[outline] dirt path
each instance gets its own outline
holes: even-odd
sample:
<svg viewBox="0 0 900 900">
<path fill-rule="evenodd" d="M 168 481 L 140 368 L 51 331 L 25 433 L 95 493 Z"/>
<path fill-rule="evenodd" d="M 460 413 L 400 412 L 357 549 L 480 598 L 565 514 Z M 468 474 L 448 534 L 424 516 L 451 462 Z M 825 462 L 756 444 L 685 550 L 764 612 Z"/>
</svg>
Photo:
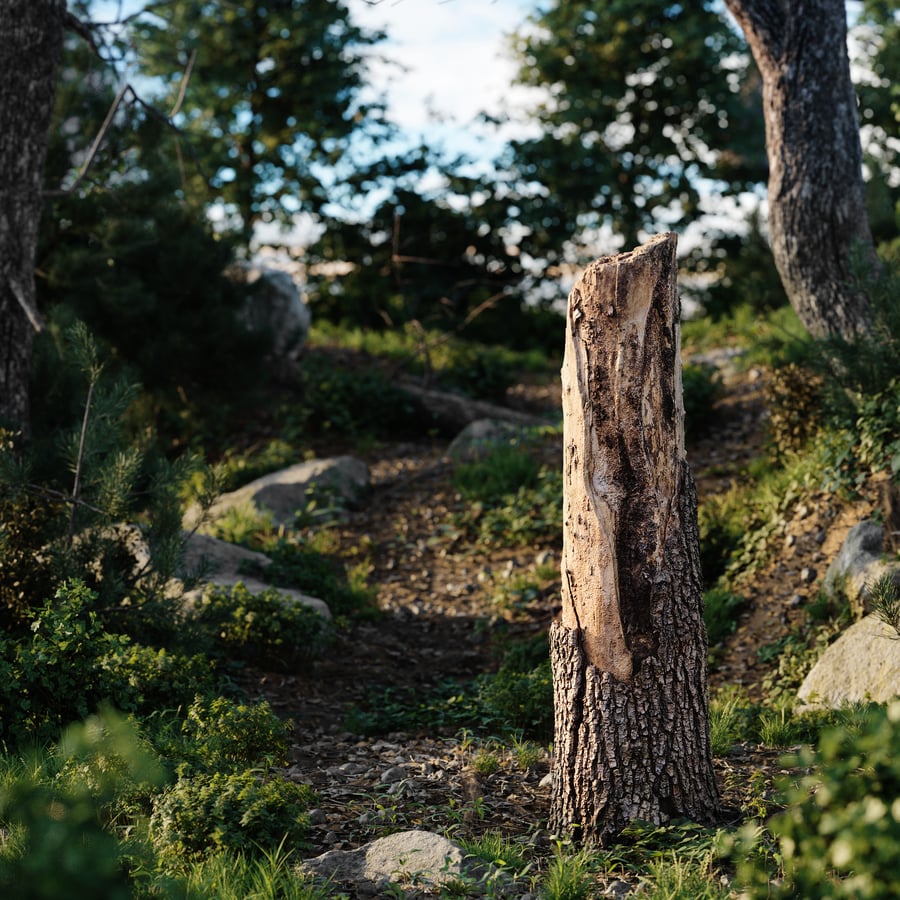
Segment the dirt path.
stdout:
<svg viewBox="0 0 900 900">
<path fill-rule="evenodd" d="M 511 606 L 498 604 L 496 596 L 509 576 L 534 570 L 537 560 L 558 565 L 562 536 L 525 548 L 475 546 L 449 529 L 450 514 L 463 502 L 453 488 L 444 443 L 410 443 L 380 447 L 368 454 L 373 486 L 370 502 L 340 525 L 340 552 L 349 559 L 361 547 L 372 565 L 369 582 L 377 588 L 378 617 L 355 621 L 339 631 L 333 649 L 307 672 L 285 677 L 248 671 L 245 685 L 296 723 L 294 762 L 287 775 L 313 785 L 321 799 L 314 817 L 312 852 L 358 845 L 387 824 L 454 832 L 463 835 L 495 826 L 523 841 L 547 841 L 538 825 L 545 820 L 549 798 L 547 752 L 523 766 L 505 750 L 496 773 L 478 772 L 475 760 L 481 746 L 460 741 L 456 734 L 392 733 L 376 738 L 361 738 L 346 731 L 345 716 L 350 707 L 365 707 L 374 694 L 389 688 L 404 696 L 422 696 L 446 679 L 466 680 L 497 667 L 497 651 L 505 640 L 522 640 L 545 631 L 559 606 L 559 581 Z M 778 557 L 742 589 L 748 599 L 735 633 L 721 652 L 710 685 L 740 684 L 758 698 L 764 667 L 758 649 L 784 635 L 815 593 L 829 556 L 865 508 L 845 510 L 824 495 L 785 520 Z M 763 373 L 728 374 L 723 398 L 715 405 L 715 432 L 688 445 L 700 497 L 727 490 L 764 445 Z M 754 769 L 777 769 L 777 753 L 748 750 L 717 763 L 727 804 L 737 808 Z M 558 390 L 544 388 L 534 409 L 558 410 Z M 550 465 L 560 452 L 551 443 L 547 449 Z"/>
</svg>

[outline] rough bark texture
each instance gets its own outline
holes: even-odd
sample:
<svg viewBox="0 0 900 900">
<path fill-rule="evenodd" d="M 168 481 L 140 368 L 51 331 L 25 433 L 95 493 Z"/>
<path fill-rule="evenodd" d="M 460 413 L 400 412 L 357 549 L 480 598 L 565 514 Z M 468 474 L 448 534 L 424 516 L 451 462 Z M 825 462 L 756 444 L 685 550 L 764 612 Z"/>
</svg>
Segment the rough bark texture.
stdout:
<svg viewBox="0 0 900 900">
<path fill-rule="evenodd" d="M 28 413 L 28 382 L 36 321 L 34 267 L 49 125 L 55 96 L 57 69 L 61 58 L 65 0 L 0 0 L 0 185 L 0 422 L 27 429 Z"/>
<path fill-rule="evenodd" d="M 685 458 L 675 235 L 664 235 L 629 253 L 602 259 L 590 265 L 570 295 L 562 379 L 564 422 L 564 523 L 561 618 L 551 627 L 550 644 L 556 708 L 551 828 L 588 843 L 607 844 L 633 819 L 662 823 L 681 816 L 704 822 L 715 818 L 720 808 L 710 749 L 706 674 L 707 641 L 703 619 L 695 487 Z"/>
<path fill-rule="evenodd" d="M 857 240 L 872 248 L 866 207 L 856 97 L 851 79 L 847 47 L 846 12 L 844 0 L 726 0 L 726 4 L 741 26 L 762 76 L 767 152 L 770 169 L 768 189 L 770 237 L 774 258 L 787 294 L 800 319 L 813 336 L 836 333 L 848 338 L 868 324 L 867 299 L 848 287 L 850 249 Z"/>
</svg>

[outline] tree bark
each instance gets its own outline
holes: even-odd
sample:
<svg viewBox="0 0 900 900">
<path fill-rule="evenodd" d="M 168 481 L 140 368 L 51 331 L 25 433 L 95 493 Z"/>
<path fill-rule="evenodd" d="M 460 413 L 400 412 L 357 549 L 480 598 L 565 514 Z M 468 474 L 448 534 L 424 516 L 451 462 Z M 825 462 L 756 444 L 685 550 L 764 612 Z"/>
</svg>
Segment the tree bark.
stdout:
<svg viewBox="0 0 900 900">
<path fill-rule="evenodd" d="M 675 234 L 659 236 L 635 251 L 597 261 L 589 266 L 569 297 L 562 381 L 564 421 L 564 522 L 561 617 L 551 626 L 550 645 L 556 710 L 551 828 L 589 844 L 607 845 L 633 819 L 662 824 L 674 817 L 713 821 L 721 808 L 710 754 L 707 679 L 707 640 L 703 619 L 695 486 L 685 457 Z"/>
<path fill-rule="evenodd" d="M 64 19 L 66 11 L 65 0 L 2 0 L 0 7 L 0 141 L 0 424 L 27 431 L 29 412 L 29 380 L 33 339 L 40 322 L 35 305 L 34 267 L 49 128 L 55 96 L 57 71 L 61 57 Z"/>
<path fill-rule="evenodd" d="M 768 188 L 770 244 L 784 288 L 798 316 L 812 335 L 838 334 L 848 339 L 869 324 L 868 300 L 850 287 L 850 252 L 856 242 L 872 248 L 865 198 L 856 96 L 851 79 L 848 54 L 845 3 L 840 0 L 724 0 L 745 34 L 762 79 L 767 153 L 770 170 Z"/>
</svg>

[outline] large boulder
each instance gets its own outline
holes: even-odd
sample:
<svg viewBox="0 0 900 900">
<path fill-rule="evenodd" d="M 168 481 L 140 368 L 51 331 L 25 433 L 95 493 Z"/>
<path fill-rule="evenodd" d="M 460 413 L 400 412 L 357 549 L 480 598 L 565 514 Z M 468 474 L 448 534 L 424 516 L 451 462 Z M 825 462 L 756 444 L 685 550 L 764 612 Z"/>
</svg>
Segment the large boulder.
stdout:
<svg viewBox="0 0 900 900">
<path fill-rule="evenodd" d="M 212 524 L 232 510 L 242 510 L 252 515 L 270 517 L 273 524 L 288 527 L 295 525 L 298 512 L 302 513 L 314 499 L 318 508 L 344 509 L 358 506 L 370 485 L 369 469 L 364 462 L 348 455 L 300 463 L 262 477 L 234 491 L 220 496 L 208 512 L 207 522 Z M 195 506 L 186 511 L 183 524 L 189 530 L 197 527 L 201 520 L 201 510 Z"/>
<path fill-rule="evenodd" d="M 884 528 L 873 521 L 863 521 L 852 528 L 826 573 L 823 588 L 829 594 L 844 593 L 856 617 L 860 618 L 871 611 L 869 599 L 869 586 L 889 572 L 900 586 L 900 565 L 888 563 L 884 556 Z"/>
<path fill-rule="evenodd" d="M 834 708 L 860 702 L 886 702 L 900 694 L 900 636 L 897 631 L 874 615 L 869 615 L 846 630 L 824 653 L 807 676 L 798 692 L 798 701 L 807 706 Z"/>
<path fill-rule="evenodd" d="M 229 269 L 229 275 L 235 282 L 246 285 L 250 290 L 246 301 L 238 316 L 252 332 L 266 334 L 271 340 L 271 356 L 277 374 L 282 375 L 289 372 L 298 359 L 308 336 L 311 324 L 311 314 L 294 279 L 288 272 L 251 263 L 240 263 Z"/>
<path fill-rule="evenodd" d="M 504 890 L 504 877 L 496 868 L 485 862 L 468 856 L 463 848 L 446 838 L 426 831 L 410 830 L 383 837 L 354 850 L 333 850 L 303 862 L 302 867 L 319 878 L 356 892 L 354 896 L 394 896 L 391 884 L 414 884 L 424 887 L 438 887 L 447 883 L 463 881 L 484 886 L 484 896 L 496 896 Z"/>
</svg>

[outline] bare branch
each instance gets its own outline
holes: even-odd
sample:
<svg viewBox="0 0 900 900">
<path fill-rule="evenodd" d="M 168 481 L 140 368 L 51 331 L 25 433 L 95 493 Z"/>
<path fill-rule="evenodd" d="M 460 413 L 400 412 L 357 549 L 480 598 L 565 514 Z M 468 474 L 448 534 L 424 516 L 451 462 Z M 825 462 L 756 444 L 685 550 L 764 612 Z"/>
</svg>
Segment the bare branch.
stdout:
<svg viewBox="0 0 900 900">
<path fill-rule="evenodd" d="M 7 280 L 13 294 L 17 299 L 25 314 L 35 331 L 39 334 L 43 329 L 43 320 L 35 305 L 28 297 L 23 285 L 11 274 L 7 272 Z"/>
<path fill-rule="evenodd" d="M 196 47 L 192 51 L 183 74 L 179 93 L 175 103 L 169 114 L 170 119 L 174 118 L 181 109 L 196 58 L 197 52 Z"/>
<path fill-rule="evenodd" d="M 45 197 L 57 197 L 70 195 L 74 192 L 84 179 L 93 163 L 103 140 L 112 124 L 115 115 L 126 94 L 130 90 L 130 86 L 126 83 L 121 88 L 115 98 L 99 131 L 95 137 L 81 170 L 72 185 L 67 188 L 61 188 L 56 190 L 43 192 Z"/>
</svg>

